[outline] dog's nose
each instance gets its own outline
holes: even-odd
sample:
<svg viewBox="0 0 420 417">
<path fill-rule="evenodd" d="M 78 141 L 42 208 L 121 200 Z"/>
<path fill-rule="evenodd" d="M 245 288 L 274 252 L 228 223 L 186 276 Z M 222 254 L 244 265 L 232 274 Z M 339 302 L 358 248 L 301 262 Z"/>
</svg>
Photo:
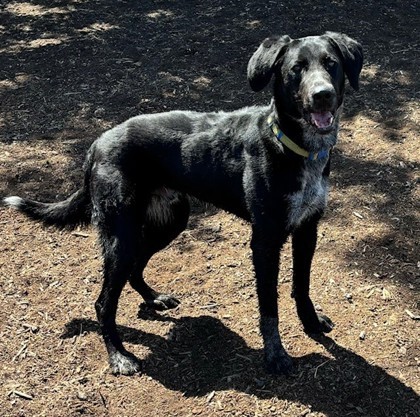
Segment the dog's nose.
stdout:
<svg viewBox="0 0 420 417">
<path fill-rule="evenodd" d="M 323 88 L 313 93 L 312 98 L 313 96 L 313 103 L 316 105 L 330 104 L 332 100 L 333 100 L 335 96 L 335 92 L 333 89 L 329 88 Z"/>
</svg>

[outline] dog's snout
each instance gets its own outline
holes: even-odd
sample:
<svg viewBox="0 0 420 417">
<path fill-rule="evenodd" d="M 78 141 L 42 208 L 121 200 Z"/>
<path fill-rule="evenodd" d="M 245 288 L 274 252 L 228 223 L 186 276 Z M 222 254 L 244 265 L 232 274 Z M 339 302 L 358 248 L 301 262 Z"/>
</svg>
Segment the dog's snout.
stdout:
<svg viewBox="0 0 420 417">
<path fill-rule="evenodd" d="M 312 91 L 311 98 L 310 100 L 312 109 L 316 111 L 330 111 L 335 107 L 336 103 L 336 93 L 333 87 L 328 85 L 324 86 L 320 86 Z"/>
<path fill-rule="evenodd" d="M 335 94 L 334 89 L 324 88 L 312 94 L 313 100 L 315 104 L 321 104 L 329 102 L 334 98 Z"/>
</svg>

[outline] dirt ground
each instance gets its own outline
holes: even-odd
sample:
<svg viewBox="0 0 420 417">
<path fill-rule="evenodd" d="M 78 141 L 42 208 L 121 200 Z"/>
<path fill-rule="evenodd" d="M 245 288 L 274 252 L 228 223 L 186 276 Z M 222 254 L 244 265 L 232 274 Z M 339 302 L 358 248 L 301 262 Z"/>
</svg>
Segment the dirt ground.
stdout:
<svg viewBox="0 0 420 417">
<path fill-rule="evenodd" d="M 0 196 L 20 195 L 53 202 L 73 192 L 81 182 L 83 156 L 91 141 L 106 129 L 136 114 L 176 109 L 229 110 L 252 104 L 267 104 L 270 92 L 253 94 L 246 81 L 246 63 L 260 41 L 273 32 L 297 37 L 329 30 L 342 31 L 360 40 L 367 55 L 359 92 L 348 91 L 339 144 L 334 151 L 329 208 L 319 230 L 319 244 L 313 267 L 312 297 L 337 325 L 329 336 L 316 341 L 304 334 L 291 299 L 291 256 L 289 243 L 283 251 L 279 289 L 281 334 L 288 351 L 296 360 L 296 372 L 290 377 L 267 376 L 262 365 L 262 347 L 249 246 L 250 228 L 232 215 L 199 205 L 185 233 L 151 261 L 145 278 L 159 290 L 176 294 L 183 302 L 177 310 L 153 315 L 139 308 L 140 299 L 129 286 L 124 290 L 118 313 L 119 330 L 128 349 L 144 360 L 144 374 L 131 377 L 115 377 L 109 373 L 105 348 L 99 334 L 93 305 L 101 287 L 101 261 L 93 228 L 65 233 L 33 223 L 14 211 L 0 208 L 0 415 L 5 416 L 232 416 L 340 417 L 349 416 L 396 417 L 420 416 L 420 364 L 419 333 L 420 296 L 418 152 L 419 93 L 418 52 L 419 10 L 414 1 L 251 1 L 215 0 L 208 2 L 179 0 L 135 1 L 88 0 L 56 1 L 2 1 L 0 24 Z"/>
</svg>

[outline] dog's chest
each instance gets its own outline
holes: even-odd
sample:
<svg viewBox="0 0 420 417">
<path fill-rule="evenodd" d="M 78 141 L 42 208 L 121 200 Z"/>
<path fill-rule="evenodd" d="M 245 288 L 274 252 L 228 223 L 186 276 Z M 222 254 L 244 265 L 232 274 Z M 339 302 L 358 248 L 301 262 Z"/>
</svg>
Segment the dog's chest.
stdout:
<svg viewBox="0 0 420 417">
<path fill-rule="evenodd" d="M 326 206 L 328 190 L 328 181 L 322 174 L 325 165 L 326 164 L 320 161 L 307 161 L 306 165 L 301 174 L 301 185 L 300 189 L 292 194 L 288 198 L 289 204 L 288 227 L 293 228 L 299 226 L 304 220 L 308 219 L 317 212 L 322 212 Z"/>
</svg>

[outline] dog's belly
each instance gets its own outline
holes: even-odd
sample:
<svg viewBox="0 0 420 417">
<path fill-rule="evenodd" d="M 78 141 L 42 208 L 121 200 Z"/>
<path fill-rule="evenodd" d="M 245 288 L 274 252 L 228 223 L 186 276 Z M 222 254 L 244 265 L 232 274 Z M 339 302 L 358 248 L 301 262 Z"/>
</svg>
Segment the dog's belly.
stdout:
<svg viewBox="0 0 420 417">
<path fill-rule="evenodd" d="M 289 198 L 289 207 L 288 224 L 289 228 L 294 228 L 299 226 L 304 221 L 308 219 L 318 212 L 323 212 L 326 206 L 328 190 L 328 186 L 327 181 L 323 178 L 319 178 L 315 181 L 312 181 L 308 183 L 299 191 L 292 194 Z"/>
</svg>

